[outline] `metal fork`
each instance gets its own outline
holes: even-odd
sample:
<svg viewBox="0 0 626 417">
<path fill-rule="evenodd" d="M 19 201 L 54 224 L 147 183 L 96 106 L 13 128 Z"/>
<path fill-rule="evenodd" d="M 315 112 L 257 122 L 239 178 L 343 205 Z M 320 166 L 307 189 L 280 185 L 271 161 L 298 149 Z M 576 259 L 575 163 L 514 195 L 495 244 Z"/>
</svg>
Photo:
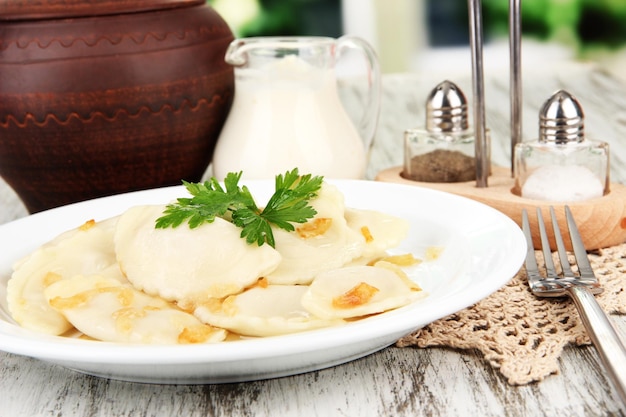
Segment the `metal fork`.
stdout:
<svg viewBox="0 0 626 417">
<path fill-rule="evenodd" d="M 597 302 L 593 294 L 601 292 L 602 288 L 599 284 L 590 265 L 588 257 L 570 208 L 565 206 L 566 220 L 570 236 L 572 247 L 578 268 L 578 274 L 573 272 L 569 261 L 554 209 L 550 207 L 551 218 L 562 274 L 557 274 L 553 260 L 541 210 L 537 208 L 537 221 L 539 228 L 546 272 L 546 276 L 541 276 L 535 256 L 527 210 L 522 211 L 522 227 L 528 244 L 525 264 L 529 283 L 532 292 L 537 296 L 550 297 L 558 297 L 567 296 L 571 297 L 578 310 L 584 325 L 592 341 L 599 353 L 601 360 L 623 403 L 626 404 L 626 348 L 611 324 L 609 319 Z"/>
</svg>

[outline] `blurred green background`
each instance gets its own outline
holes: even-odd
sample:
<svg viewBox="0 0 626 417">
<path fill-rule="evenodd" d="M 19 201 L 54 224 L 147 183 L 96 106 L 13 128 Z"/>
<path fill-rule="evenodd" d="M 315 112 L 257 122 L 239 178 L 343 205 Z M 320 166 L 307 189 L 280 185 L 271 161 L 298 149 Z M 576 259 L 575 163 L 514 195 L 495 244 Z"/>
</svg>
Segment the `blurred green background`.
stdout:
<svg viewBox="0 0 626 417">
<path fill-rule="evenodd" d="M 615 49 L 626 44 L 626 0 L 521 0 L 523 34 L 544 41 L 552 41 L 562 43 L 572 47 L 582 54 L 594 49 Z M 208 0 L 209 4 L 216 8 L 235 30 L 237 37 L 279 35 L 320 35 L 337 37 L 342 34 L 341 0 Z M 462 0 L 411 0 L 424 3 L 429 46 L 459 45 L 467 42 L 468 27 L 467 2 Z M 509 0 L 482 0 L 486 40 L 507 36 Z M 387 0 L 388 5 L 398 0 Z"/>
<path fill-rule="evenodd" d="M 551 41 L 570 46 L 583 56 L 598 49 L 616 49 L 626 44 L 626 0 L 522 0 L 522 28 L 524 34 L 545 41 Z M 496 0 L 483 0 L 485 28 L 488 28 L 490 36 L 502 36 L 508 32 L 507 18 L 508 14 L 508 1 Z"/>
<path fill-rule="evenodd" d="M 207 0 L 228 22 L 237 37 L 281 35 L 285 36 L 306 35 L 338 37 L 346 33 L 360 36 L 371 42 L 379 56 L 382 69 L 384 73 L 423 70 L 426 62 L 429 70 L 435 68 L 439 58 L 431 55 L 469 46 L 468 2 L 464 0 Z M 530 41 L 524 50 L 539 57 L 538 62 L 545 57 L 557 59 L 571 59 L 598 62 L 626 81 L 626 73 L 622 69 L 626 63 L 626 0 L 521 0 L 522 28 L 524 39 Z M 508 36 L 509 0 L 482 0 L 485 43 L 503 46 Z M 349 10 L 350 16 L 341 15 L 345 10 Z M 555 46 L 559 53 L 554 55 Z"/>
<path fill-rule="evenodd" d="M 339 37 L 342 33 L 341 0 L 208 0 L 207 2 L 215 8 L 231 26 L 237 37 L 262 36 L 291 36 L 302 35 Z"/>
</svg>

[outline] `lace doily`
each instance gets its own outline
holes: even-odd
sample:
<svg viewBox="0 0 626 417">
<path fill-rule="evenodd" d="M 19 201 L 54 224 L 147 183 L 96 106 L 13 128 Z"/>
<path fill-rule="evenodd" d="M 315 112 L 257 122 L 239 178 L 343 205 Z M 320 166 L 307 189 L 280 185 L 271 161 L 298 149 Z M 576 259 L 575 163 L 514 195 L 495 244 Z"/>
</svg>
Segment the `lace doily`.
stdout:
<svg viewBox="0 0 626 417">
<path fill-rule="evenodd" d="M 528 287 L 525 268 L 521 268 L 516 276 L 503 288 L 472 306 L 434 322 L 399 340 L 396 345 L 400 347 L 415 346 L 422 348 L 435 346 L 479 350 L 487 361 L 507 379 L 509 384 L 520 385 L 542 380 L 548 375 L 558 373 L 558 359 L 567 344 L 579 345 L 591 344 L 575 306 L 569 298 L 540 298 L 533 295 Z M 606 313 L 626 314 L 626 243 L 590 253 L 591 264 L 604 290 L 596 298 Z M 542 261 L 541 252 L 536 252 L 541 267 Z"/>
</svg>

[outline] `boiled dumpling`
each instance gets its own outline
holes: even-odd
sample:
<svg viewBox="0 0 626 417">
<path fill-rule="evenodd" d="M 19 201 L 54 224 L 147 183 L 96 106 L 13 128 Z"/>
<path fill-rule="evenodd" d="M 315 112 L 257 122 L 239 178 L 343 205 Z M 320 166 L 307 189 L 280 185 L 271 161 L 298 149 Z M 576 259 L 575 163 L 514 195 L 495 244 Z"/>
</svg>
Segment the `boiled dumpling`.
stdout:
<svg viewBox="0 0 626 417">
<path fill-rule="evenodd" d="M 103 341 L 129 343 L 162 344 L 177 344 L 219 342 L 225 339 L 227 333 L 222 329 L 217 329 L 202 323 L 196 317 L 179 309 L 159 298 L 150 296 L 135 289 L 130 284 L 122 284 L 118 280 L 96 275 L 85 277 L 79 276 L 54 283 L 45 290 L 45 295 L 50 306 L 65 316 L 76 328 L 89 337 Z"/>
<path fill-rule="evenodd" d="M 230 296 L 223 300 L 215 300 L 211 303 L 198 307 L 194 313 L 202 321 L 218 327 L 222 327 L 237 333 L 248 336 L 270 336 L 291 333 L 342 324 L 343 320 L 335 319 L 327 320 L 316 317 L 304 310 L 300 301 L 303 295 L 307 290 L 307 286 L 287 285 L 269 285 L 266 287 L 256 286 L 240 294 Z"/>
<path fill-rule="evenodd" d="M 348 226 L 363 235 L 366 243 L 362 255 L 363 257 L 368 258 L 379 256 L 389 249 L 395 247 L 406 238 L 409 228 L 409 223 L 404 219 L 377 211 L 369 210 L 351 209 L 349 208 L 345 210 L 345 216 Z"/>
<path fill-rule="evenodd" d="M 44 296 L 44 289 L 57 281 L 70 278 L 76 275 L 96 274 L 108 270 L 115 274 L 117 267 L 113 245 L 113 234 L 117 218 L 99 222 L 89 221 L 80 227 L 64 233 L 17 263 L 7 286 L 7 298 L 9 311 L 14 319 L 23 327 L 43 333 L 58 335 L 72 328 L 71 324 L 59 313 L 49 306 Z"/>
<path fill-rule="evenodd" d="M 220 298 L 240 292 L 276 268 L 280 261 L 280 254 L 269 245 L 260 246 L 247 244 L 240 236 L 241 230 L 231 223 L 220 218 L 215 218 L 215 222 L 204 224 L 192 230 L 184 224 L 176 228 L 155 229 L 155 220 L 162 215 L 165 207 L 158 206 L 140 206 L 129 209 L 119 219 L 114 239 L 117 258 L 121 268 L 128 279 L 135 287 L 152 295 L 158 295 L 169 301 L 177 301 L 183 308 L 192 310 L 196 303 L 200 303 L 210 298 Z"/>
<path fill-rule="evenodd" d="M 425 292 L 421 290 L 406 277 L 399 269 L 389 265 L 385 267 L 357 265 L 336 269 L 322 273 L 316 277 L 302 298 L 302 304 L 306 310 L 319 317 L 327 319 L 342 318 L 342 319 L 359 317 L 382 312 L 404 306 L 425 296 Z"/>
<path fill-rule="evenodd" d="M 362 255 L 365 243 L 364 237 L 359 233 L 348 227 L 344 215 L 345 208 L 343 194 L 333 185 L 324 183 L 316 198 L 310 200 L 310 205 L 314 207 L 317 212 L 316 216 L 305 224 L 296 225 L 296 232 L 289 232 L 281 229 L 273 228 L 276 244 L 276 249 L 282 254 L 282 260 L 276 269 L 266 276 L 271 284 L 307 284 L 311 282 L 314 276 L 324 271 L 342 266 Z"/>
</svg>

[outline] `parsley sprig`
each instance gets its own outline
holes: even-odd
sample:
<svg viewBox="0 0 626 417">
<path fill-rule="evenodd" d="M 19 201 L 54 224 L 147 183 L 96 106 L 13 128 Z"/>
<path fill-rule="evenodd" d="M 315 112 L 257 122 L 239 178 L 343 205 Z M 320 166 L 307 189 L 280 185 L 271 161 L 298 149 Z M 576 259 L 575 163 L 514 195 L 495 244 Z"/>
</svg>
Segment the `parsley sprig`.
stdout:
<svg viewBox="0 0 626 417">
<path fill-rule="evenodd" d="M 275 248 L 274 236 L 271 228 L 271 224 L 288 231 L 296 230 L 293 223 L 304 223 L 316 215 L 316 210 L 309 204 L 309 200 L 316 196 L 323 182 L 323 177 L 309 174 L 300 176 L 297 168 L 275 177 L 275 191 L 264 208 L 259 209 L 247 187 L 238 185 L 243 173 L 228 173 L 224 180 L 224 188 L 215 177 L 202 183 L 194 183 L 182 181 L 192 198 L 178 198 L 176 203 L 168 204 L 162 217 L 156 220 L 155 228 L 179 227 L 186 220 L 190 228 L 195 228 L 204 223 L 212 223 L 217 216 L 226 219 L 242 229 L 241 235 L 250 245 L 256 242 L 258 246 L 266 243 Z"/>
</svg>

